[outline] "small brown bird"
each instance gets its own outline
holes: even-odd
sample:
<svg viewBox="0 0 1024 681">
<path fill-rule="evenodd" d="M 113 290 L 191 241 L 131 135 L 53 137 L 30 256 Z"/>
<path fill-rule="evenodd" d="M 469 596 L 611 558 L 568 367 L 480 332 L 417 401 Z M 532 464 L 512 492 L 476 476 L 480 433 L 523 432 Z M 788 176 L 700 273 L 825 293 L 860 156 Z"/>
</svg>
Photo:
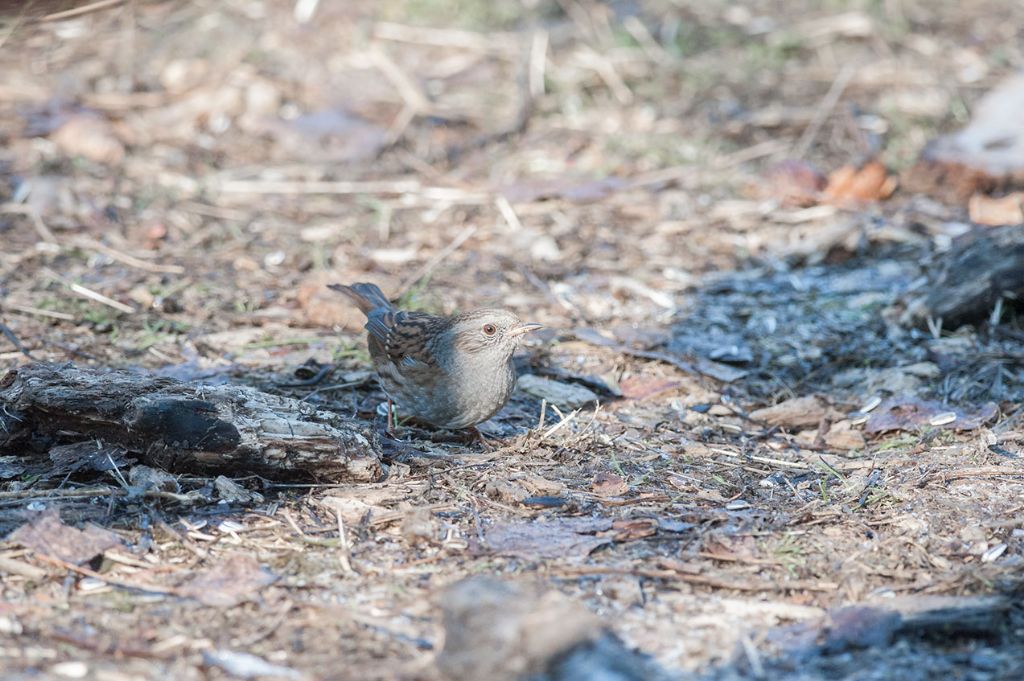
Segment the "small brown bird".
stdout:
<svg viewBox="0 0 1024 681">
<path fill-rule="evenodd" d="M 328 286 L 351 299 L 367 317 L 368 346 L 382 386 L 389 399 L 389 430 L 391 426 L 391 400 L 408 414 L 437 427 L 452 429 L 469 428 L 494 416 L 507 402 L 515 388 L 516 375 L 512 362 L 513 353 L 525 333 L 541 328 L 540 324 L 522 322 L 513 312 L 497 309 L 481 309 L 449 317 L 396 309 L 375 284 L 357 283 L 349 286 L 335 284 Z"/>
</svg>

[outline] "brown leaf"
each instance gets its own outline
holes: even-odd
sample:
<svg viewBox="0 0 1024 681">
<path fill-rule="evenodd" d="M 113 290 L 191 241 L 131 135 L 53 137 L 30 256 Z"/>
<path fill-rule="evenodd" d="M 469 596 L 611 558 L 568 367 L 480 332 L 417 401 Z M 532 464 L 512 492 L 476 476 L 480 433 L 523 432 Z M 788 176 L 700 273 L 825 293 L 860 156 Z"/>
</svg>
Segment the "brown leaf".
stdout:
<svg viewBox="0 0 1024 681">
<path fill-rule="evenodd" d="M 883 164 L 877 161 L 873 160 L 860 167 L 849 165 L 840 168 L 830 174 L 828 184 L 824 190 L 824 195 L 830 202 L 837 203 L 848 201 L 879 201 L 887 198 L 895 191 L 897 184 L 896 176 L 891 176 Z"/>
<path fill-rule="evenodd" d="M 115 533 L 93 525 L 86 525 L 84 529 L 79 529 L 63 524 L 57 509 L 51 508 L 36 515 L 27 523 L 17 528 L 8 538 L 37 553 L 54 557 L 69 563 L 78 564 L 86 563 L 106 550 L 121 545 L 122 541 Z"/>
<path fill-rule="evenodd" d="M 776 426 L 788 428 L 797 428 L 811 426 L 817 426 L 825 416 L 827 407 L 823 400 L 813 395 L 786 400 L 773 406 L 756 410 L 750 413 L 751 418 L 771 426 Z"/>
<path fill-rule="evenodd" d="M 614 541 L 619 542 L 632 541 L 655 535 L 659 527 L 659 521 L 655 518 L 628 518 L 614 521 L 612 527 Z"/>
<path fill-rule="evenodd" d="M 193 598 L 205 605 L 216 607 L 232 607 L 244 602 L 253 600 L 261 589 L 277 580 L 277 576 L 261 566 L 253 556 L 239 553 L 224 556 L 221 562 L 207 569 L 196 572 L 183 584 L 178 588 L 178 593 L 184 596 Z"/>
<path fill-rule="evenodd" d="M 592 483 L 591 488 L 594 493 L 600 496 L 608 497 L 615 496 L 620 496 L 628 491 L 629 487 L 628 483 L 621 477 L 611 472 L 603 471 L 596 474 Z"/>
<path fill-rule="evenodd" d="M 296 295 L 303 321 L 312 325 L 326 327 L 341 327 L 353 331 L 361 329 L 366 317 L 343 296 L 327 288 L 327 284 L 332 282 L 336 278 L 318 271 L 308 276 L 299 284 Z"/>
<path fill-rule="evenodd" d="M 850 450 L 862 448 L 865 444 L 865 439 L 862 433 L 858 430 L 853 428 L 849 420 L 845 419 L 832 424 L 829 430 L 824 437 L 825 444 L 831 448 L 837 449 Z"/>
<path fill-rule="evenodd" d="M 973 409 L 959 409 L 934 401 L 923 400 L 913 397 L 887 399 L 873 411 L 865 426 L 865 431 L 869 433 L 878 433 L 895 430 L 916 430 L 922 427 L 938 427 L 955 430 L 974 430 L 995 418 L 998 412 L 997 406 L 992 402 Z M 950 420 L 939 418 L 945 415 L 956 416 Z"/>
<path fill-rule="evenodd" d="M 492 526 L 486 533 L 486 546 L 492 553 L 533 559 L 540 558 L 583 558 L 598 547 L 612 542 L 612 538 L 599 536 L 593 533 L 609 530 L 612 525 L 611 520 L 602 518 L 560 518 L 548 521 L 540 520 L 528 523 L 505 523 Z"/>
<path fill-rule="evenodd" d="M 340 514 L 345 524 L 349 526 L 354 526 L 369 520 L 384 517 L 390 514 L 390 510 L 382 506 L 367 502 L 359 498 L 344 496 L 327 496 L 319 501 L 322 505 Z"/>
<path fill-rule="evenodd" d="M 518 504 L 531 497 L 560 495 L 566 491 L 563 483 L 548 480 L 537 474 L 513 474 L 510 478 L 498 477 L 488 480 L 484 488 L 486 494 L 490 497 L 506 503 Z"/>
<path fill-rule="evenodd" d="M 681 381 L 660 377 L 636 375 L 621 380 L 619 386 L 623 397 L 634 400 L 642 400 L 676 390 L 685 384 Z"/>
<path fill-rule="evenodd" d="M 1017 191 L 1003 197 L 995 198 L 979 193 L 972 195 L 968 204 L 969 215 L 972 222 L 990 226 L 1015 225 L 1024 223 L 1024 192 Z"/>
<path fill-rule="evenodd" d="M 818 202 L 822 190 L 826 187 L 827 181 L 823 174 L 811 164 L 805 161 L 794 159 L 788 159 L 777 164 L 770 169 L 767 176 L 767 182 L 766 193 L 780 200 L 784 206 L 809 206 Z"/>
</svg>

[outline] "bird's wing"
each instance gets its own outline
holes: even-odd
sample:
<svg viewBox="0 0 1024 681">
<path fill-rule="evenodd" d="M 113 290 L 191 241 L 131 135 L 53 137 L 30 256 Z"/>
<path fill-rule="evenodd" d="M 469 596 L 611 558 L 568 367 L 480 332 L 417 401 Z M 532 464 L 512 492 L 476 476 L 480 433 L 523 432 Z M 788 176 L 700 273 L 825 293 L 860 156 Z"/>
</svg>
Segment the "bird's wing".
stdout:
<svg viewBox="0 0 1024 681">
<path fill-rule="evenodd" d="M 429 340 L 443 331 L 448 322 L 446 319 L 425 313 L 378 309 L 371 313 L 365 326 L 369 334 L 369 343 L 371 355 L 379 361 L 388 361 L 394 364 L 402 374 L 409 374 L 424 370 L 433 369 L 438 366 L 438 362 L 432 351 L 433 344 Z"/>
</svg>

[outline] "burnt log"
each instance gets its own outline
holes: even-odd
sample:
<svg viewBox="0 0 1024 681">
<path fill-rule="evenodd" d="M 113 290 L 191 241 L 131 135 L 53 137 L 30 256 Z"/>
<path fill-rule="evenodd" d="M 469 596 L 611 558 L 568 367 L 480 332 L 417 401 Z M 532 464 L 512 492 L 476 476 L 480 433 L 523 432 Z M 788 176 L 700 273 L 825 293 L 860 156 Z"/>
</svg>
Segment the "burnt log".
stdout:
<svg viewBox="0 0 1024 681">
<path fill-rule="evenodd" d="M 977 229 L 956 239 L 947 253 L 943 254 L 931 269 L 930 281 L 920 297 L 909 302 L 903 321 L 919 324 L 931 319 L 941 321 L 946 328 L 987 319 L 1001 298 L 1010 304 L 1024 300 L 1024 226 L 1006 226 L 995 228 Z"/>
<path fill-rule="evenodd" d="M 341 415 L 321 410 L 294 399 L 265 393 L 250 387 L 233 385 L 194 385 L 167 378 L 118 370 L 106 370 L 42 363 L 35 363 L 13 369 L 0 378 L 0 454 L 44 454 L 55 446 L 92 441 L 123 447 L 152 465 L 175 471 L 253 471 L 277 476 L 340 480 L 373 481 L 383 477 L 377 442 L 369 431 Z"/>
</svg>

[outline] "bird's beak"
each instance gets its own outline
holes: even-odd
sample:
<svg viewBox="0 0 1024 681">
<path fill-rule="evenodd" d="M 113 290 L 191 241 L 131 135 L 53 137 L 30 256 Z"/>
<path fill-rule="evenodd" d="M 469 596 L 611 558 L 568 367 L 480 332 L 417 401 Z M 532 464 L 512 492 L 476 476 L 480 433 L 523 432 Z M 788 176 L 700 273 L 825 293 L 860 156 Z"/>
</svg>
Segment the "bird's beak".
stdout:
<svg viewBox="0 0 1024 681">
<path fill-rule="evenodd" d="M 518 336 L 543 328 L 543 325 L 536 323 L 526 323 L 511 329 L 508 333 L 512 336 Z"/>
</svg>

